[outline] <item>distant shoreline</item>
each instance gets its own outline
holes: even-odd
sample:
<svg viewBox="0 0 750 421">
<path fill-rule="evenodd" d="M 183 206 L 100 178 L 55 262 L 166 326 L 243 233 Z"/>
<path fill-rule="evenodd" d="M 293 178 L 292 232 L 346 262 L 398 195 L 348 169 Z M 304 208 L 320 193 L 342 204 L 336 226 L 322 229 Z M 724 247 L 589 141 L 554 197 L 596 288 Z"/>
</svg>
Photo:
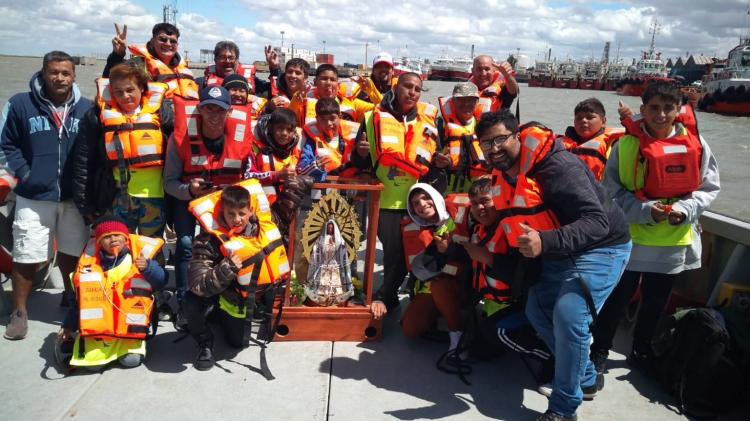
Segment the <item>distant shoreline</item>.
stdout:
<svg viewBox="0 0 750 421">
<path fill-rule="evenodd" d="M 0 58 L 43 58 L 43 56 L 38 56 L 30 55 L 32 56 L 24 55 L 3 54 L 0 54 Z M 102 59 L 96 58 L 97 61 L 106 61 L 106 59 Z M 88 56 L 80 56 L 83 57 L 90 57 Z"/>
</svg>

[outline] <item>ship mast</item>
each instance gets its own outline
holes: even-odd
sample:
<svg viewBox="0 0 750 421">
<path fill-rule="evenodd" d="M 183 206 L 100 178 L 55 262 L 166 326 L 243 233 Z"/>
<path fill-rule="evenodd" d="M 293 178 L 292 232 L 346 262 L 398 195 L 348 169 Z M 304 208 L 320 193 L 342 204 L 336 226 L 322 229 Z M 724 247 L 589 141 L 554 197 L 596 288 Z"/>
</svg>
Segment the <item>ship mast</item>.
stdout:
<svg viewBox="0 0 750 421">
<path fill-rule="evenodd" d="M 648 53 L 648 58 L 650 59 L 654 58 L 655 52 L 655 36 L 659 30 L 661 28 L 660 27 L 656 18 L 657 17 L 654 17 L 652 22 L 651 35 L 651 41 Z"/>
</svg>

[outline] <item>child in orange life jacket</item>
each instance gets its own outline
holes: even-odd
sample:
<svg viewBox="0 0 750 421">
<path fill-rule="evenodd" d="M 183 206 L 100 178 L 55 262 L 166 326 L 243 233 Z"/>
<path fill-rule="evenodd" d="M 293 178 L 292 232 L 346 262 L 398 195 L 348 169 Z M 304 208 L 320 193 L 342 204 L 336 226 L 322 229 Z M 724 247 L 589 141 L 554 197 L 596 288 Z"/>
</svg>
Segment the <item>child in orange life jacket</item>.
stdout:
<svg viewBox="0 0 750 421">
<path fill-rule="evenodd" d="M 333 175 L 346 175 L 353 172 L 354 168 L 350 168 L 350 155 L 355 145 L 355 137 L 360 125 L 341 119 L 340 106 L 334 98 L 324 98 L 317 101 L 316 106 L 316 122 L 307 124 L 303 131 L 303 145 L 301 157 L 297 167 L 297 173 L 311 176 L 315 182 L 324 181 L 329 173 Z"/>
<path fill-rule="evenodd" d="M 128 368 L 140 365 L 146 353 L 145 342 L 141 339 L 117 338 L 101 338 L 81 340 L 80 336 L 73 333 L 79 330 L 80 312 L 80 289 L 79 296 L 71 304 L 58 335 L 58 347 L 55 354 L 65 360 L 60 362 L 75 367 L 101 367 L 115 360 L 119 361 L 121 365 Z M 129 232 L 125 222 L 117 218 L 104 216 L 94 224 L 95 241 L 98 245 L 98 262 L 110 282 L 118 282 L 114 277 L 129 271 L 134 264 L 143 279 L 150 284 L 153 292 L 162 290 L 167 281 L 168 276 L 165 270 L 156 261 L 141 254 L 134 256 L 129 247 Z M 87 269 L 79 266 L 77 276 Z M 65 359 L 72 353 L 72 357 L 69 362 Z M 113 289 L 106 288 L 111 295 Z M 92 282 L 96 287 L 100 285 Z M 84 349 L 80 350 L 81 345 Z"/>
<path fill-rule="evenodd" d="M 594 175 L 597 180 L 601 182 L 609 153 L 609 146 L 614 138 L 619 137 L 622 133 L 622 129 L 611 129 L 606 127 L 606 114 L 603 104 L 596 98 L 589 98 L 577 104 L 574 110 L 574 125 L 567 127 L 565 134 L 561 138 L 566 149 L 575 154 L 584 162 Z"/>
<path fill-rule="evenodd" d="M 218 236 L 208 232 L 203 232 L 194 239 L 193 252 L 188 274 L 188 291 L 183 302 L 189 330 L 198 344 L 199 349 L 193 366 L 199 370 L 208 370 L 214 366 L 213 347 L 213 334 L 205 319 L 211 308 L 222 326 L 227 343 L 233 347 L 240 348 L 247 345 L 249 327 L 245 321 L 244 306 L 246 299 L 242 294 L 238 279 L 238 275 L 243 265 L 242 257 L 237 253 L 225 250 Z M 220 197 L 220 209 L 213 212 L 220 212 L 221 218 L 216 220 L 231 239 L 237 236 L 256 238 L 261 225 L 251 205 L 253 199 L 244 187 L 233 185 L 224 188 Z"/>
<path fill-rule="evenodd" d="M 297 174 L 296 169 L 300 154 L 298 145 L 300 141 L 297 129 L 297 119 L 293 112 L 285 108 L 277 108 L 271 114 L 262 116 L 259 120 L 253 132 L 255 143 L 253 147 L 253 154 L 249 156 L 245 166 L 245 179 L 256 178 L 265 186 L 272 186 L 277 190 L 286 179 Z M 276 193 L 266 192 L 267 196 L 271 196 Z M 273 201 L 273 197 L 268 198 Z"/>
<path fill-rule="evenodd" d="M 407 208 L 410 219 L 420 228 L 429 227 L 432 231 L 433 242 L 424 250 L 411 259 L 411 271 L 417 279 L 414 297 L 405 312 L 401 320 L 402 330 L 406 336 L 419 336 L 432 327 L 438 316 L 443 315 L 448 325 L 450 341 L 449 350 L 455 349 L 462 335 L 463 325 L 460 314 L 459 295 L 459 284 L 454 275 L 447 275 L 444 269 L 448 259 L 456 251 L 462 251 L 460 247 L 451 246 L 451 234 L 457 227 L 448 212 L 442 195 L 429 184 L 417 183 L 410 188 L 408 195 Z"/>
</svg>

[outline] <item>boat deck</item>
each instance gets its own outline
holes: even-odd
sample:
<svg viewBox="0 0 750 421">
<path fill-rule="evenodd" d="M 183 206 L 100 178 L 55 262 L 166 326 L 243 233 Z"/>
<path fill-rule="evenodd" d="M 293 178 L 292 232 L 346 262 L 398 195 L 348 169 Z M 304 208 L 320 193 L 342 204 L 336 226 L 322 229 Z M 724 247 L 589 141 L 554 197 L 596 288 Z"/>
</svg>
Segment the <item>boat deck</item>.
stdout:
<svg viewBox="0 0 750 421">
<path fill-rule="evenodd" d="M 191 366 L 196 349 L 191 337 L 175 343 L 182 335 L 173 330 L 170 323 L 162 322 L 159 333 L 148 345 L 149 353 L 144 365 L 135 369 L 111 368 L 99 373 L 80 371 L 71 375 L 62 374 L 54 366 L 53 350 L 56 336 L 64 311 L 58 307 L 60 290 L 46 290 L 32 294 L 30 301 L 29 335 L 23 341 L 0 340 L 0 370 L 3 380 L 0 384 L 0 420 L 127 419 L 236 419 L 247 417 L 269 420 L 336 420 L 355 419 L 378 420 L 453 419 L 476 420 L 487 419 L 530 420 L 546 409 L 546 399 L 535 391 L 535 381 L 518 355 L 508 353 L 492 361 L 476 363 L 469 378 L 471 386 L 464 385 L 458 377 L 437 371 L 434 363 L 447 345 L 420 339 L 408 339 L 402 336 L 395 315 L 386 318 L 382 341 L 371 343 L 315 342 L 273 342 L 267 351 L 268 364 L 276 379 L 268 382 L 258 373 L 260 349 L 252 346 L 239 352 L 230 348 L 218 338 L 216 348 L 217 366 L 208 372 L 199 372 Z M 592 402 L 585 402 L 579 409 L 579 419 L 662 421 L 684 419 L 670 406 L 675 403 L 654 382 L 628 369 L 622 353 L 628 346 L 621 331 L 611 360 L 605 388 Z M 732 419 L 739 419 L 750 407 L 734 410 Z"/>
</svg>

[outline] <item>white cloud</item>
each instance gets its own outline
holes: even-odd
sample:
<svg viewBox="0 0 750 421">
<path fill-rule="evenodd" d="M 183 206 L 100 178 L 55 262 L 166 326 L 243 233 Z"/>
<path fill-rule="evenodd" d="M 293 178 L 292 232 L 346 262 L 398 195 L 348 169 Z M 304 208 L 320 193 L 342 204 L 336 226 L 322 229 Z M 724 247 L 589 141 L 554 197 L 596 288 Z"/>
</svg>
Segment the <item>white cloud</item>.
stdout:
<svg viewBox="0 0 750 421">
<path fill-rule="evenodd" d="M 620 45 L 620 57 L 635 57 L 650 42 L 649 27 L 653 16 L 660 18 L 661 30 L 657 37 L 657 47 L 670 57 L 687 52 L 724 55 L 737 41 L 746 25 L 747 0 L 722 0 L 709 2 L 694 0 L 636 0 L 621 8 L 618 1 L 595 3 L 573 0 L 566 3 L 522 0 L 455 0 L 449 3 L 440 3 L 427 0 L 363 2 L 339 0 L 284 0 L 266 1 L 242 0 L 237 14 L 253 16 L 247 25 L 236 26 L 220 20 L 219 15 L 201 14 L 194 2 L 188 2 L 177 19 L 182 33 L 181 48 L 197 53 L 198 49 L 211 48 L 220 39 L 231 39 L 239 44 L 246 61 L 262 58 L 262 46 L 268 43 L 278 45 L 283 30 L 286 45 L 294 43 L 298 48 L 322 49 L 322 41 L 326 40 L 326 51 L 335 54 L 338 62 L 351 61 L 361 62 L 364 58 L 364 44 L 368 41 L 370 58 L 381 48 L 397 56 L 403 54 L 433 58 L 444 53 L 451 55 L 468 55 L 473 43 L 477 52 L 503 58 L 518 48 L 533 58 L 550 47 L 558 58 L 600 55 L 605 41 L 612 41 L 612 55 Z M 52 49 L 62 49 L 74 54 L 105 53 L 109 51 L 114 21 L 129 23 L 129 41 L 142 42 L 150 37 L 150 30 L 157 18 L 129 0 L 60 0 L 53 2 L 9 0 L 0 5 L 3 22 L 0 26 L 0 53 L 40 55 Z"/>
</svg>

